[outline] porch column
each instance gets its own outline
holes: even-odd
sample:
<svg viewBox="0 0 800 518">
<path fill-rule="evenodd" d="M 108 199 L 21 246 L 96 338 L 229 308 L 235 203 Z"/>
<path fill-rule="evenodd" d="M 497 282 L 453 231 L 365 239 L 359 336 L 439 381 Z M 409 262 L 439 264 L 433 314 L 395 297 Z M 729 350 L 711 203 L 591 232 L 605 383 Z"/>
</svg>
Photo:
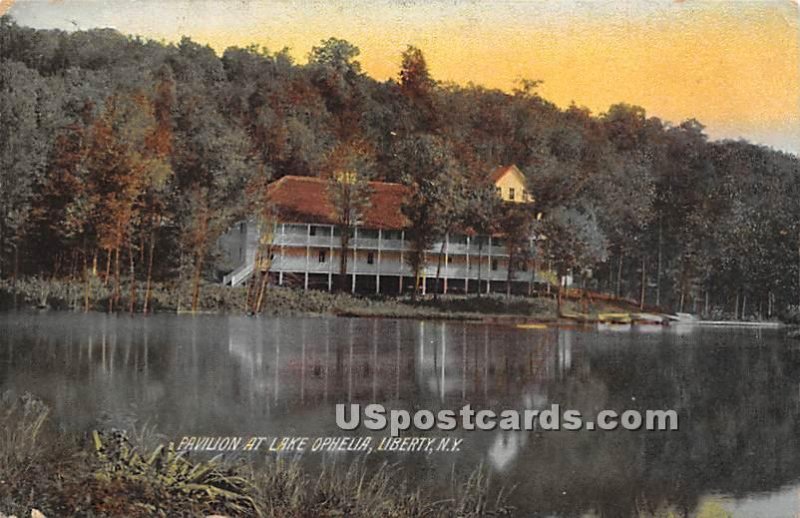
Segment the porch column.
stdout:
<svg viewBox="0 0 800 518">
<path fill-rule="evenodd" d="M 334 232 L 334 226 L 331 226 L 330 229 L 329 249 L 328 256 L 329 254 L 328 262 L 329 260 L 328 275 L 328 291 L 331 292 L 332 290 L 332 285 L 333 259 L 333 254 Z"/>
<path fill-rule="evenodd" d="M 427 281 L 426 277 L 427 259 L 427 251 L 423 251 L 423 263 L 424 267 L 422 269 L 421 282 L 422 280 L 422 289 L 421 291 L 423 296 L 426 295 L 426 287 Z"/>
<path fill-rule="evenodd" d="M 487 273 L 487 282 L 486 293 L 489 294 L 491 289 L 492 267 L 492 239 L 491 234 L 488 239 L 488 250 Z"/>
<path fill-rule="evenodd" d="M 447 294 L 448 283 L 449 271 L 449 234 L 445 233 L 445 255 L 444 259 L 445 263 L 445 270 L 443 288 L 443 294 Z"/>
<path fill-rule="evenodd" d="M 465 294 L 469 293 L 470 264 L 470 257 L 469 250 L 470 252 L 471 241 L 469 235 L 466 238 L 466 254 L 465 258 L 466 264 L 465 269 L 466 267 L 465 274 Z"/>
<path fill-rule="evenodd" d="M 357 254 L 357 246 L 358 228 L 354 226 L 353 247 L 353 259 L 352 276 L 351 293 L 354 293 L 356 288 Z"/>
<path fill-rule="evenodd" d="M 309 282 L 310 252 L 310 234 L 311 224 L 307 224 L 306 243 L 306 256 L 305 261 L 304 284 L 304 290 L 307 291 Z"/>
<path fill-rule="evenodd" d="M 280 250 L 281 268 L 279 272 L 279 285 L 282 286 L 283 282 L 285 266 L 284 254 L 285 232 L 285 223 L 281 223 L 281 238 Z"/>
<path fill-rule="evenodd" d="M 404 256 L 404 250 L 405 244 L 404 231 L 405 230 L 401 231 L 400 246 L 400 252 L 399 275 L 399 287 L 398 294 L 402 294 L 403 290 L 403 278 Z"/>
<path fill-rule="evenodd" d="M 376 272 L 377 270 L 376 277 L 376 294 L 380 294 L 380 285 L 381 263 L 382 237 L 382 231 L 380 228 L 378 231 L 378 242 L 377 255 Z"/>
</svg>

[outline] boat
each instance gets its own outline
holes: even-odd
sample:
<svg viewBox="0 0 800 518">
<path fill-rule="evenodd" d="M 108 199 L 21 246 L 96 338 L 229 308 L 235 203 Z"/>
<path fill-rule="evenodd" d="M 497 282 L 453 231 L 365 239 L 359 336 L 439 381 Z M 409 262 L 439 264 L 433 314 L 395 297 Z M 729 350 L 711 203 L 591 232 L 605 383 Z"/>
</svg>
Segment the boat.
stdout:
<svg viewBox="0 0 800 518">
<path fill-rule="evenodd" d="M 699 322 L 698 317 L 689 313 L 676 312 L 674 315 L 665 315 L 665 317 L 671 321 L 681 323 L 695 323 Z"/>
<path fill-rule="evenodd" d="M 600 323 L 609 324 L 631 324 L 632 320 L 630 313 L 598 313 L 598 319 Z"/>
<path fill-rule="evenodd" d="M 631 317 L 634 323 L 638 325 L 665 325 L 667 322 L 667 318 L 662 315 L 650 313 L 632 313 Z"/>
<path fill-rule="evenodd" d="M 526 324 L 517 324 L 516 327 L 518 329 L 527 329 L 540 330 L 548 328 L 546 324 L 536 323 L 528 323 Z"/>
</svg>

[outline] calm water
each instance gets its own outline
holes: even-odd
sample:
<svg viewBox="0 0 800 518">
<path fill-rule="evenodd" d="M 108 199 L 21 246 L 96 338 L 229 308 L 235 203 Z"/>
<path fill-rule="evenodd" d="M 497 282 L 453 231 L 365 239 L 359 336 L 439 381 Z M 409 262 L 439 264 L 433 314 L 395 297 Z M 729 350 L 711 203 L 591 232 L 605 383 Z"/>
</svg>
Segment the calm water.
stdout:
<svg viewBox="0 0 800 518">
<path fill-rule="evenodd" d="M 517 486 L 511 497 L 521 516 L 630 516 L 640 509 L 665 505 L 691 512 L 712 499 L 740 516 L 789 517 L 800 513 L 800 349 L 777 331 L 710 329 L 673 329 L 642 331 L 527 330 L 471 324 L 359 319 L 157 316 L 146 318 L 61 314 L 0 314 L 0 390 L 31 391 L 48 402 L 65 428 L 84 431 L 107 419 L 147 421 L 173 441 L 184 435 L 344 435 L 335 425 L 335 402 L 380 402 L 391 408 L 459 408 L 467 402 L 478 408 L 542 408 L 554 402 L 592 416 L 601 409 L 675 409 L 681 418 L 679 432 L 463 432 L 451 432 L 465 441 L 459 454 L 393 456 L 375 453 L 380 459 L 399 461 L 418 483 L 435 486 L 454 472 L 468 472 L 481 461 L 493 471 L 495 483 Z"/>
</svg>

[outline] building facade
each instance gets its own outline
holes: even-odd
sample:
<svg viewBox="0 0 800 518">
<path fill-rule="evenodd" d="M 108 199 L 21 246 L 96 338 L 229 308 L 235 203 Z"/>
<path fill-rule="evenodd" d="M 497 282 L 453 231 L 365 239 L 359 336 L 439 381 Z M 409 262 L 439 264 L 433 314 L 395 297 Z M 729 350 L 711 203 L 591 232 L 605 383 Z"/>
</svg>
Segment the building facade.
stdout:
<svg viewBox="0 0 800 518">
<path fill-rule="evenodd" d="M 273 283 L 311 289 L 329 290 L 345 284 L 352 292 L 398 294 L 414 290 L 414 273 L 406 261 L 412 245 L 405 239 L 407 222 L 400 209 L 408 189 L 403 185 L 381 182 L 370 182 L 370 203 L 349 241 L 346 279 L 340 277 L 341 246 L 334 208 L 329 199 L 327 181 L 319 178 L 286 176 L 270 185 L 267 198 L 274 207 L 275 220 L 265 224 L 251 220 L 238 222 L 221 239 L 223 284 L 234 286 L 244 283 L 258 267 L 268 271 Z M 444 236 L 444 242 L 436 243 L 428 250 L 420 287 L 423 293 L 437 289 L 444 293 L 466 293 L 506 291 L 508 279 L 508 250 L 502 237 L 455 233 Z M 502 198 L 509 202 L 533 201 L 526 190 L 524 176 L 515 166 L 496 169 L 490 177 Z M 511 287 L 513 292 L 527 292 L 537 278 L 525 262 L 514 268 Z M 257 261 L 259 242 L 270 258 Z M 440 281 L 436 281 L 438 268 Z"/>
</svg>

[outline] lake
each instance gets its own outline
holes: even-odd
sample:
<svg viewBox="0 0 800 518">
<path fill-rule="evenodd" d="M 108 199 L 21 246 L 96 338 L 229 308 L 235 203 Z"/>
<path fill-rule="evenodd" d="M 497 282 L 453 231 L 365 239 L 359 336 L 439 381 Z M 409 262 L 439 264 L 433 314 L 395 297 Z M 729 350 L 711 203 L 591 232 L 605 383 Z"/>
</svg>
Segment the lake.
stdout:
<svg viewBox="0 0 800 518">
<path fill-rule="evenodd" d="M 464 440 L 458 453 L 372 453 L 369 457 L 399 463 L 412 481 L 435 490 L 454 474 L 467 474 L 481 462 L 492 474 L 493 485 L 513 488 L 510 499 L 520 516 L 632 516 L 645 509 L 669 507 L 690 514 L 711 501 L 740 516 L 791 517 L 800 510 L 800 343 L 787 340 L 781 330 L 680 327 L 619 331 L 591 329 L 522 329 L 493 325 L 371 319 L 156 315 L 146 318 L 93 314 L 45 313 L 0 313 L 0 390 L 16 393 L 31 391 L 52 406 L 54 418 L 67 430 L 83 432 L 100 425 L 149 424 L 176 443 L 183 436 L 350 436 L 336 427 L 335 403 L 381 403 L 395 409 L 445 408 L 530 409 L 556 404 L 592 416 L 602 409 L 675 409 L 680 419 L 679 431 L 456 431 L 406 432 L 415 436 L 457 437 Z M 323 455 L 307 452 L 302 462 L 317 463 Z M 377 437 L 387 434 L 360 429 L 354 433 Z M 327 456 L 353 456 L 345 452 Z"/>
</svg>

